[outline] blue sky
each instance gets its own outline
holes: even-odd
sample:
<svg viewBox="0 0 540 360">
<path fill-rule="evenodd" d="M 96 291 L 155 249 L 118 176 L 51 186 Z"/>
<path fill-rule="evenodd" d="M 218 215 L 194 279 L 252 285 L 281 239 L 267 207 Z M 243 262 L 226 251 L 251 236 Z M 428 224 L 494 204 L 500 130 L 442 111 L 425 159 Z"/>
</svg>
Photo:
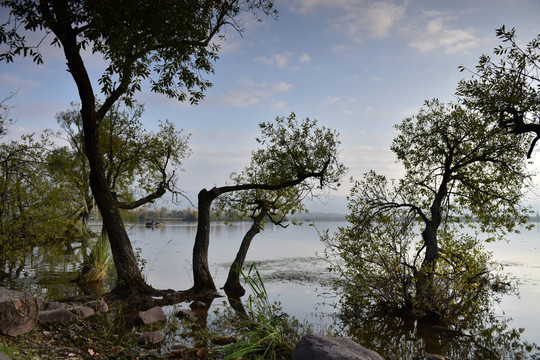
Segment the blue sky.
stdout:
<svg viewBox="0 0 540 360">
<path fill-rule="evenodd" d="M 457 81 L 467 75 L 458 71 L 460 64 L 473 69 L 482 53 L 489 54 L 498 43 L 494 30 L 502 25 L 516 28 L 519 41 L 526 43 L 540 32 L 540 0 L 487 0 L 449 1 L 277 0 L 278 19 L 267 18 L 260 23 L 249 17 L 244 20 L 245 30 L 241 36 L 230 28 L 226 30 L 219 61 L 215 63 L 215 74 L 206 76 L 215 85 L 207 91 L 205 99 L 197 107 L 171 100 L 143 89 L 136 98 L 147 106 L 143 121 L 148 129 L 156 129 L 157 119 L 169 119 L 192 135 L 190 143 L 193 153 L 185 163 L 185 171 L 180 178 L 180 187 L 192 195 L 204 187 L 224 184 L 231 172 L 241 170 L 249 161 L 250 151 L 255 148 L 259 122 L 272 120 L 277 116 L 287 116 L 292 110 L 301 118 L 315 118 L 323 125 L 336 129 L 341 135 L 342 146 L 341 159 L 349 168 L 348 177 L 360 178 L 364 172 L 373 169 L 390 177 L 400 177 L 401 170 L 389 148 L 395 133 L 393 125 L 418 111 L 424 100 L 436 97 L 444 101 L 452 101 Z M 45 128 L 58 128 L 54 114 L 66 109 L 71 101 L 77 101 L 77 93 L 60 49 L 43 46 L 45 65 L 36 67 L 29 59 L 19 59 L 13 64 L 0 63 L 0 97 L 17 90 L 10 113 L 16 121 L 8 136 L 15 138 L 26 132 L 38 132 Z M 325 206 L 312 206 L 314 210 L 345 211 L 345 198 L 349 187 L 346 180 L 343 187 Z M 96 80 L 104 64 L 99 57 L 88 54 L 85 61 Z M 529 203 L 540 203 L 539 194 L 530 194 Z M 540 164 L 540 157 L 536 156 L 535 163 Z"/>
</svg>

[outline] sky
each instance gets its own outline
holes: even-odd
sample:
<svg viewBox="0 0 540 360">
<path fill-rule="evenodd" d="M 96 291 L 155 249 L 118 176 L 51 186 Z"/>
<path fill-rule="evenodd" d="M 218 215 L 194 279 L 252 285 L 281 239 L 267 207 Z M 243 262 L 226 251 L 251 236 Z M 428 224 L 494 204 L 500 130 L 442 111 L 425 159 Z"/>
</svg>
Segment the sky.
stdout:
<svg viewBox="0 0 540 360">
<path fill-rule="evenodd" d="M 350 176 L 359 180 L 366 171 L 374 170 L 391 178 L 399 178 L 403 171 L 389 148 L 396 134 L 394 125 L 417 113 L 425 100 L 437 98 L 445 102 L 453 101 L 457 82 L 468 75 L 457 70 L 460 65 L 473 69 L 481 54 L 490 54 L 499 43 L 494 30 L 500 26 L 515 27 L 519 42 L 524 44 L 540 33 L 540 0 L 459 0 L 449 1 L 427 0 L 383 1 L 357 0 L 276 0 L 275 5 L 279 13 L 277 18 L 263 18 L 261 23 L 249 16 L 245 17 L 241 35 L 231 28 L 224 30 L 225 40 L 218 40 L 222 50 L 214 66 L 215 73 L 204 76 L 214 84 L 206 93 L 205 99 L 195 106 L 169 99 L 143 88 L 135 98 L 147 108 L 142 120 L 147 130 L 156 130 L 158 120 L 169 119 L 190 134 L 191 156 L 184 163 L 178 185 L 195 201 L 198 190 L 225 184 L 231 172 L 238 171 L 248 165 L 251 151 L 257 147 L 258 124 L 295 112 L 298 118 L 318 119 L 319 124 L 339 131 L 341 143 L 340 159 L 349 169 L 342 187 L 323 202 L 309 205 L 312 211 L 345 212 Z M 67 109 L 72 101 L 78 101 L 75 85 L 68 72 L 61 49 L 43 44 L 42 48 L 45 64 L 38 67 L 28 59 L 18 58 L 13 64 L 0 63 L 0 97 L 16 92 L 10 102 L 10 114 L 15 121 L 6 139 L 19 137 L 24 133 L 41 131 L 46 128 L 59 129 L 54 115 Z M 104 63 L 98 56 L 86 53 L 85 62 L 94 81 L 101 73 Z M 540 190 L 529 194 L 527 201 L 540 211 Z M 533 162 L 540 165 L 540 156 L 536 155 Z M 99 88 L 95 81 L 96 94 Z"/>
</svg>

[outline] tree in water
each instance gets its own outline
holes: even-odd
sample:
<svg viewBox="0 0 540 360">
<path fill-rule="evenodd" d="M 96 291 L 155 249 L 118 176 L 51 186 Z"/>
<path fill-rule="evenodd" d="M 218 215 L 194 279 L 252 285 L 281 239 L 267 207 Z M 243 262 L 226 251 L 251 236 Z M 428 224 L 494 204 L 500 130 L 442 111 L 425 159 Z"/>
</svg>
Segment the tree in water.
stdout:
<svg viewBox="0 0 540 360">
<path fill-rule="evenodd" d="M 222 1 L 144 2 L 129 0 L 119 2 L 78 0 L 70 2 L 50 0 L 37 1 L 29 0 L 10 0 L 1 2 L 2 6 L 10 10 L 9 18 L 0 27 L 0 43 L 7 45 L 7 49 L 0 54 L 0 60 L 8 62 L 13 61 L 15 56 L 30 56 L 36 64 L 44 63 L 39 47 L 49 34 L 53 34 L 52 44 L 60 46 L 67 61 L 67 68 L 77 87 L 81 106 L 85 151 L 89 164 L 91 189 L 106 228 L 118 277 L 118 290 L 126 289 L 133 293 L 153 292 L 152 288 L 145 283 L 126 231 L 113 193 L 109 186 L 105 174 L 104 156 L 101 151 L 99 128 L 105 116 L 116 103 L 123 100 L 129 104 L 135 93 L 141 90 L 142 82 L 149 82 L 152 91 L 183 101 L 188 99 L 193 105 L 203 98 L 204 91 L 212 84 L 202 76 L 213 71 L 213 63 L 217 58 L 219 46 L 211 42 L 228 24 L 238 31 L 242 30 L 240 17 L 245 12 L 270 14 L 274 12 L 272 1 L 230 0 Z M 99 106 L 96 100 L 94 87 L 83 58 L 87 48 L 103 57 L 106 67 L 98 80 L 104 100 Z M 45 36 L 37 45 L 27 43 L 25 32 L 37 32 Z"/>
<path fill-rule="evenodd" d="M 262 135 L 256 140 L 263 147 L 253 152 L 250 165 L 240 174 L 232 176 L 234 184 L 200 191 L 198 197 L 199 211 L 197 231 L 193 253 L 193 264 L 194 284 L 192 291 L 196 294 L 207 294 L 215 292 L 216 288 L 208 267 L 208 257 L 211 206 L 216 197 L 228 195 L 224 203 L 235 204 L 236 209 L 244 213 L 253 212 L 254 223 L 246 235 L 233 267 L 241 267 L 251 240 L 260 231 L 263 219 L 270 217 L 278 222 L 287 213 L 302 209 L 301 200 L 337 186 L 346 169 L 337 159 L 339 142 L 335 131 L 322 127 L 318 127 L 316 121 L 308 119 L 299 122 L 293 112 L 286 118 L 278 116 L 274 122 L 264 122 L 259 125 Z M 240 290 L 235 273 L 228 283 L 232 290 Z"/>
<path fill-rule="evenodd" d="M 465 104 L 480 111 L 492 119 L 501 127 L 517 135 L 529 133 L 536 135 L 532 139 L 526 156 L 530 158 L 537 142 L 540 138 L 540 33 L 522 48 L 518 45 L 514 27 L 508 31 L 505 26 L 495 30 L 496 34 L 503 43 L 494 49 L 493 54 L 498 61 L 487 55 L 482 55 L 470 79 L 465 79 L 460 82 L 457 89 L 457 94 Z M 461 72 L 466 70 L 465 66 L 460 66 Z"/>
<path fill-rule="evenodd" d="M 339 230 L 333 237 L 328 234 L 323 238 L 328 246 L 328 257 L 337 255 L 339 259 L 332 268 L 343 276 L 345 301 L 376 305 L 395 314 L 411 313 L 416 316 L 450 320 L 455 319 L 469 306 L 477 306 L 483 292 L 502 285 L 490 271 L 494 266 L 480 246 L 482 242 L 474 235 L 461 235 L 458 230 L 466 227 L 490 234 L 488 241 L 502 238 L 509 231 L 514 231 L 517 225 L 525 224 L 530 211 L 519 205 L 532 174 L 522 156 L 528 140 L 526 136 L 510 137 L 488 117 L 481 113 L 456 105 L 445 105 L 436 100 L 426 102 L 418 114 L 406 119 L 395 128 L 400 132 L 394 140 L 391 148 L 405 168 L 405 176 L 398 181 L 390 181 L 372 171 L 364 175 L 364 179 L 355 182 L 348 199 L 350 225 Z"/>
</svg>

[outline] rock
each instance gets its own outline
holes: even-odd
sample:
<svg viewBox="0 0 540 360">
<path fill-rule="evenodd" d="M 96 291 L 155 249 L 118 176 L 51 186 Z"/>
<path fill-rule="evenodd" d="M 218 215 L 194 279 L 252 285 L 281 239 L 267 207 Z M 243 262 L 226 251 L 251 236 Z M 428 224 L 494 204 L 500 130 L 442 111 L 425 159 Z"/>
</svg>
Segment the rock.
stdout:
<svg viewBox="0 0 540 360">
<path fill-rule="evenodd" d="M 166 317 L 164 312 L 162 308 L 158 306 L 156 306 L 146 311 L 142 311 L 140 312 L 134 322 L 138 325 L 148 325 L 153 323 L 162 321 L 166 321 Z"/>
<path fill-rule="evenodd" d="M 180 309 L 176 315 L 179 318 L 188 319 L 186 320 L 192 321 L 194 322 L 198 320 L 197 313 L 193 311 L 185 309 Z"/>
<path fill-rule="evenodd" d="M 39 311 L 44 310 L 45 310 L 46 303 L 42 298 L 38 297 L 37 300 L 38 307 Z"/>
<path fill-rule="evenodd" d="M 340 337 L 332 338 L 320 335 L 312 334 L 308 334 L 301 338 L 301 339 L 294 349 L 291 358 L 293 360 L 383 360 L 383 358 L 374 351 L 367 349 L 347 338 Z"/>
<path fill-rule="evenodd" d="M 29 332 L 34 328 L 38 312 L 38 306 L 37 299 L 33 296 L 20 292 L 11 290 L 0 286 L 0 333 L 11 336 L 15 336 Z"/>
<path fill-rule="evenodd" d="M 97 312 L 102 313 L 107 313 L 108 311 L 108 305 L 102 298 L 101 300 L 91 301 L 86 304 L 88 306 L 92 308 Z"/>
<path fill-rule="evenodd" d="M 7 356 L 1 353 L 0 354 L 0 360 L 10 360 L 12 359 Z"/>
<path fill-rule="evenodd" d="M 64 308 L 57 308 L 57 309 L 41 311 L 38 315 L 38 321 L 45 323 L 64 322 L 73 320 L 77 319 L 77 316 L 68 310 Z"/>
<path fill-rule="evenodd" d="M 65 309 L 66 309 L 66 305 L 67 304 L 54 301 L 50 301 L 52 302 L 48 302 L 45 307 L 45 310 Z"/>
<path fill-rule="evenodd" d="M 238 340 L 234 337 L 230 336 L 218 336 L 211 339 L 212 343 L 215 345 L 221 346 L 231 344 L 236 342 Z"/>
<path fill-rule="evenodd" d="M 85 319 L 95 314 L 96 312 L 93 308 L 86 306 L 77 306 L 70 309 L 69 310 L 80 317 L 81 318 Z"/>
<path fill-rule="evenodd" d="M 158 332 L 144 332 L 139 336 L 137 340 L 139 344 L 144 345 L 155 345 L 163 341 L 165 337 L 164 336 L 164 335 Z"/>
</svg>

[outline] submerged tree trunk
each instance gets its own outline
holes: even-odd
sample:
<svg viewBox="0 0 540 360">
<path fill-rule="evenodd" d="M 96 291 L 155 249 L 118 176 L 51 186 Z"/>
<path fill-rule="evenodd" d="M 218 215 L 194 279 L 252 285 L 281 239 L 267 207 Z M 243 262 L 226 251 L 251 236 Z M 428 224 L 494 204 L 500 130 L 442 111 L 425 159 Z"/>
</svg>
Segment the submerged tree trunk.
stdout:
<svg viewBox="0 0 540 360">
<path fill-rule="evenodd" d="M 432 221 L 430 221 L 422 233 L 422 236 L 426 250 L 424 259 L 419 270 L 416 274 L 416 307 L 429 315 L 436 309 L 433 309 L 433 300 L 434 290 L 433 285 L 435 269 L 438 257 L 437 226 L 434 226 Z"/>
<path fill-rule="evenodd" d="M 217 291 L 208 266 L 208 254 L 210 231 L 210 211 L 212 202 L 218 195 L 216 187 L 209 191 L 205 189 L 201 190 L 198 195 L 198 217 L 197 230 L 193 252 L 193 269 L 194 285 L 192 289 L 195 295 L 203 295 Z"/>
<path fill-rule="evenodd" d="M 420 269 L 416 275 L 416 305 L 420 311 L 424 312 L 429 316 L 436 316 L 439 312 L 437 306 L 434 302 L 435 291 L 434 286 L 434 278 L 439 252 L 437 232 L 440 225 L 442 217 L 441 213 L 443 200 L 447 194 L 448 184 L 450 177 L 450 170 L 451 158 L 446 161 L 445 166 L 446 170 L 436 195 L 430 208 L 431 219 L 425 221 L 426 226 L 422 233 L 425 249 L 425 256 Z"/>
<path fill-rule="evenodd" d="M 226 282 L 223 289 L 228 296 L 242 296 L 245 294 L 245 290 L 240 283 L 240 273 L 244 263 L 249 247 L 254 236 L 260 232 L 262 220 L 263 220 L 267 213 L 264 208 L 253 220 L 253 224 L 244 236 L 242 242 L 235 259 L 230 268 Z"/>
</svg>

